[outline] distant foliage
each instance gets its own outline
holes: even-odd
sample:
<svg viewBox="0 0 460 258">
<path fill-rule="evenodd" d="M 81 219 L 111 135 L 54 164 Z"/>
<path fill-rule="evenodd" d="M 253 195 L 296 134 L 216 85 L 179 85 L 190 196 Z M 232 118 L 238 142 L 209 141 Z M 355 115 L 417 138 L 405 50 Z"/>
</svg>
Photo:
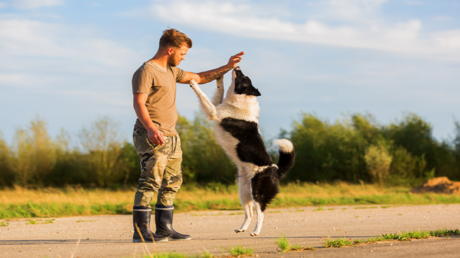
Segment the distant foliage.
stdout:
<svg viewBox="0 0 460 258">
<path fill-rule="evenodd" d="M 373 182 L 383 186 L 390 172 L 390 166 L 392 162 L 392 156 L 388 152 L 386 148 L 382 145 L 370 145 L 366 151 L 364 157 L 368 173 L 370 174 Z"/>
<path fill-rule="evenodd" d="M 453 180 L 460 180 L 460 122 L 454 121 L 455 128 L 453 137 L 440 141 L 433 137 L 431 125 L 415 114 L 407 113 L 401 119 L 381 126 L 371 114 L 354 114 L 333 122 L 320 118 L 314 114 L 303 113 L 294 121 L 291 131 L 281 131 L 280 137 L 289 138 L 294 144 L 297 153 L 295 166 L 283 182 L 311 181 L 309 182 L 344 181 L 355 183 L 364 182 L 373 182 L 390 185 L 415 185 L 435 176 L 446 176 Z M 38 117 L 25 126 L 17 129 L 10 145 L 0 134 L 0 187 L 17 185 L 29 188 L 52 186 L 79 185 L 90 187 L 118 188 L 122 186 L 135 186 L 140 176 L 139 158 L 130 138 L 125 142 L 120 135 L 117 123 L 106 117 L 102 117 L 79 131 L 78 136 L 73 138 L 64 130 L 54 138 L 48 134 L 46 121 Z M 217 143 L 212 126 L 202 115 L 197 115 L 192 121 L 180 116 L 176 126 L 181 138 L 183 154 L 182 170 L 185 184 L 205 184 L 219 193 L 229 185 L 233 185 L 237 179 L 236 167 Z M 271 156 L 276 161 L 277 153 L 268 142 L 267 147 Z"/>
<path fill-rule="evenodd" d="M 197 115 L 193 121 L 189 121 L 184 117 L 179 117 L 177 128 L 181 139 L 183 155 L 182 171 L 183 169 L 184 182 L 220 182 L 230 184 L 234 183 L 236 179 L 236 167 L 230 160 L 223 150 L 216 141 L 215 135 L 210 122 L 202 115 Z"/>
<path fill-rule="evenodd" d="M 367 150 L 372 146 L 383 146 L 388 151 L 388 155 L 392 158 L 388 177 L 386 178 L 389 184 L 406 184 L 415 185 L 434 176 L 447 176 L 454 180 L 460 180 L 460 126 L 457 121 L 454 140 L 450 142 L 446 140 L 439 142 L 432 136 L 432 126 L 417 115 L 410 113 L 405 114 L 401 120 L 387 125 L 379 125 L 371 114 L 354 114 L 339 121 L 332 123 L 326 120 L 322 120 L 313 114 L 302 113 L 299 120 L 294 121 L 293 129 L 289 132 L 284 132 L 280 136 L 289 136 L 295 146 L 297 154 L 296 164 L 287 177 L 288 181 L 296 180 L 307 181 L 329 181 L 340 180 L 357 183 L 361 180 L 371 182 L 373 177 L 369 174 L 365 158 Z"/>
</svg>

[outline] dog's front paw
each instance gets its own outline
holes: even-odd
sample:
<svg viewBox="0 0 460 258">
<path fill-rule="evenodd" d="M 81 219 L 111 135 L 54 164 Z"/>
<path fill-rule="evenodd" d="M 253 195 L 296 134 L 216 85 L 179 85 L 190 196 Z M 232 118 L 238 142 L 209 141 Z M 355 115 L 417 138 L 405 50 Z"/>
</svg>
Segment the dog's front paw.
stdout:
<svg viewBox="0 0 460 258">
<path fill-rule="evenodd" d="M 233 230 L 237 233 L 245 232 L 245 230 L 237 229 Z"/>
<path fill-rule="evenodd" d="M 254 232 L 250 233 L 250 235 L 254 237 L 257 236 L 258 236 L 258 234 Z"/>
<path fill-rule="evenodd" d="M 190 82 L 190 87 L 193 88 L 198 88 L 198 84 L 192 79 Z"/>
</svg>

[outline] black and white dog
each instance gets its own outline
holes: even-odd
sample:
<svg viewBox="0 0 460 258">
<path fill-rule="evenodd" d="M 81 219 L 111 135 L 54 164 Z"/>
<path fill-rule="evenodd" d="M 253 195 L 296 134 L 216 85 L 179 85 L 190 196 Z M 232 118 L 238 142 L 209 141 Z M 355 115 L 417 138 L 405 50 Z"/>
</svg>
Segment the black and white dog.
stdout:
<svg viewBox="0 0 460 258">
<path fill-rule="evenodd" d="M 245 211 L 245 219 L 243 225 L 234 231 L 238 233 L 246 231 L 253 216 L 253 208 L 255 207 L 257 218 L 257 224 L 250 236 L 256 236 L 260 233 L 264 217 L 263 213 L 269 203 L 277 195 L 279 180 L 294 166 L 295 154 L 293 145 L 287 138 L 274 141 L 279 147 L 280 158 L 278 164 L 274 164 L 267 151 L 260 135 L 258 126 L 259 106 L 256 97 L 262 95 L 252 84 L 251 80 L 243 74 L 240 68 L 236 67 L 232 73 L 232 83 L 227 92 L 225 99 L 223 99 L 224 90 L 223 83 L 223 78 L 217 79 L 217 89 L 212 103 L 201 90 L 196 82 L 192 80 L 190 85 L 196 93 L 206 116 L 210 121 L 215 121 L 214 126 L 216 137 L 219 143 L 238 168 L 238 183 L 240 200 Z"/>
</svg>

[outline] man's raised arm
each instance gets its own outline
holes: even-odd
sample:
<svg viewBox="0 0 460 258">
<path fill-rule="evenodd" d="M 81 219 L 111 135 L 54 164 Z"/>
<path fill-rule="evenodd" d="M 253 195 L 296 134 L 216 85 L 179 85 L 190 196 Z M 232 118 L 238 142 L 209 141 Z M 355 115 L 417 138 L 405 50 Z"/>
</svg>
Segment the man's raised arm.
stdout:
<svg viewBox="0 0 460 258">
<path fill-rule="evenodd" d="M 227 64 L 221 67 L 211 70 L 199 73 L 185 72 L 186 73 L 183 79 L 177 82 L 187 84 L 193 79 L 194 80 L 199 84 L 204 84 L 212 81 L 216 79 L 221 77 L 230 70 L 237 66 L 239 62 L 240 62 L 242 58 L 241 56 L 244 55 L 244 51 L 241 52 L 233 56 L 231 56 Z"/>
</svg>

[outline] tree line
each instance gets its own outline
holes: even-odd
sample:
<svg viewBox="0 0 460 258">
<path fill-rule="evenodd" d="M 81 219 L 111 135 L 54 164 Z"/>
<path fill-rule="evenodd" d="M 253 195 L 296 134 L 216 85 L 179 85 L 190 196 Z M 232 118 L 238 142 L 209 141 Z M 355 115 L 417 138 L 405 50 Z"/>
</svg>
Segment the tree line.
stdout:
<svg viewBox="0 0 460 258">
<path fill-rule="evenodd" d="M 288 138 L 293 142 L 297 153 L 295 166 L 286 178 L 285 182 L 293 181 L 328 182 L 338 180 L 355 183 L 368 182 L 391 185 L 416 185 L 429 178 L 436 176 L 446 176 L 453 180 L 460 180 L 460 123 L 455 121 L 454 135 L 451 139 L 438 140 L 433 137 L 432 126 L 417 115 L 409 113 L 405 114 L 402 119 L 383 125 L 378 124 L 372 115 L 358 113 L 333 122 L 319 118 L 316 114 L 302 113 L 298 119 L 294 121 L 291 131 L 281 131 L 279 137 Z M 80 185 L 86 187 L 116 188 L 136 185 L 140 172 L 138 156 L 131 141 L 123 141 L 116 123 L 106 116 L 95 121 L 87 128 L 81 129 L 76 136 L 71 137 L 64 129 L 55 138 L 49 135 L 46 122 L 39 118 L 32 120 L 28 126 L 17 129 L 10 145 L 0 135 L 0 187 L 10 187 L 16 185 L 24 187 L 61 187 L 67 185 Z M 227 184 L 234 184 L 237 179 L 235 167 L 217 143 L 210 123 L 201 115 L 197 115 L 192 121 L 180 116 L 176 126 L 181 138 L 183 153 L 182 170 L 185 184 L 206 184 L 212 182 Z M 278 151 L 271 146 L 272 139 L 265 139 L 270 154 L 276 163 Z"/>
</svg>

